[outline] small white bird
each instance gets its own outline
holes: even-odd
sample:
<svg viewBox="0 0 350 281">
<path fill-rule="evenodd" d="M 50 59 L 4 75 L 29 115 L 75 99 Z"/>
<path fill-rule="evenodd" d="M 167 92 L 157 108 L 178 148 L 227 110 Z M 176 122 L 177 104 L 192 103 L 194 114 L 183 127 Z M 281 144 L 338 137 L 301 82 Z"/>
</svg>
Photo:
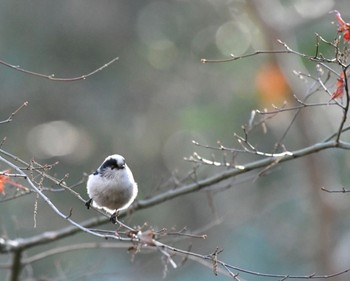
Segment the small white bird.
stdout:
<svg viewBox="0 0 350 281">
<path fill-rule="evenodd" d="M 111 221 L 115 223 L 116 221 L 117 212 L 128 208 L 136 198 L 138 191 L 137 183 L 135 181 L 132 172 L 126 164 L 123 156 L 116 154 L 107 157 L 98 169 L 94 173 L 89 176 L 87 183 L 87 192 L 90 198 L 85 204 L 88 209 L 89 209 L 92 203 L 95 208 L 104 209 L 111 214 Z"/>
</svg>

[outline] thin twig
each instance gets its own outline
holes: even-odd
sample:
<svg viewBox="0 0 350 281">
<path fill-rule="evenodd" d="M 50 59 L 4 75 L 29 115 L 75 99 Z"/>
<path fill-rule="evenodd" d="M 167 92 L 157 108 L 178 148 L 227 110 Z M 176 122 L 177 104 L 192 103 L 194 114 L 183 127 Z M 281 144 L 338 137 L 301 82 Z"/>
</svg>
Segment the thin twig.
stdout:
<svg viewBox="0 0 350 281">
<path fill-rule="evenodd" d="M 0 64 L 24 73 L 38 77 L 48 79 L 52 81 L 63 82 L 71 82 L 80 80 L 84 80 L 100 71 L 109 66 L 113 63 L 119 59 L 119 57 L 116 57 L 111 60 L 97 69 L 96 69 L 89 73 L 76 77 L 71 77 L 67 78 L 57 77 L 56 78 L 54 74 L 49 75 L 43 74 L 29 70 L 22 68 L 18 65 L 13 65 L 2 60 L 0 60 Z"/>
<path fill-rule="evenodd" d="M 303 53 L 296 51 L 292 49 L 284 42 L 280 40 L 277 40 L 278 43 L 282 45 L 285 49 L 283 50 L 260 50 L 247 54 L 239 56 L 235 56 L 234 54 L 229 55 L 232 57 L 225 59 L 220 59 L 216 60 L 210 59 L 201 59 L 202 64 L 203 63 L 222 63 L 235 61 L 237 60 L 255 56 L 263 54 L 293 54 L 311 61 L 323 63 L 327 62 L 328 63 L 337 63 L 336 59 L 327 59 L 323 57 L 318 57 L 307 55 Z"/>
<path fill-rule="evenodd" d="M 0 121 L 0 125 L 1 124 L 7 123 L 12 121 L 14 116 L 22 109 L 28 105 L 29 104 L 27 101 L 25 102 L 13 112 L 10 115 L 6 120 Z M 1 144 L 0 146 L 1 148 Z"/>
<path fill-rule="evenodd" d="M 340 190 L 330 190 L 324 187 L 321 187 L 321 191 L 322 190 L 328 193 L 349 193 L 350 191 L 349 189 L 345 189 L 344 187 Z"/>
</svg>

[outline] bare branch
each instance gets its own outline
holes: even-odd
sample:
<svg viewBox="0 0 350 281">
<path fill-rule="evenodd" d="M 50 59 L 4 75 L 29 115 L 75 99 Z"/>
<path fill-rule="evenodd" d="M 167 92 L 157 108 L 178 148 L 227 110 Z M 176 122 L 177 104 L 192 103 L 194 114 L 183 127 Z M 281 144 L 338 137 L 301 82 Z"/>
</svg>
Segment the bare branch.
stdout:
<svg viewBox="0 0 350 281">
<path fill-rule="evenodd" d="M 55 75 L 54 74 L 48 75 L 43 74 L 32 71 L 22 68 L 18 65 L 13 65 L 2 60 L 0 60 L 0 64 L 16 70 L 20 72 L 38 77 L 48 79 L 52 81 L 63 82 L 71 82 L 80 80 L 84 80 L 100 71 L 109 66 L 113 63 L 119 59 L 119 57 L 116 57 L 111 60 L 97 69 L 96 69 L 89 73 L 76 77 L 63 78 L 61 77 L 55 77 Z"/>
<path fill-rule="evenodd" d="M 257 55 L 266 54 L 281 54 L 292 53 L 291 51 L 287 50 L 278 50 L 274 51 L 268 50 L 259 50 L 252 53 L 240 56 L 236 56 L 233 54 L 229 55 L 231 56 L 231 58 L 219 60 L 205 59 L 201 59 L 201 62 L 204 63 L 219 63 L 235 61 L 237 60 L 255 56 Z"/>
<path fill-rule="evenodd" d="M 221 173 L 205 179 L 197 181 L 197 182 L 176 188 L 151 197 L 152 198 L 137 201 L 132 207 L 136 210 L 146 208 L 177 197 L 200 190 L 206 187 L 214 185 L 225 180 L 244 173 L 261 168 L 267 167 L 273 163 L 278 159 L 279 163 L 285 162 L 328 149 L 335 148 L 350 150 L 350 144 L 342 141 L 337 142 L 333 141 L 325 142 L 317 143 L 308 147 L 286 153 L 279 153 L 273 154 L 269 157 L 243 165 L 236 166 L 232 169 L 226 170 Z"/>
<path fill-rule="evenodd" d="M 326 192 L 329 193 L 346 193 L 350 192 L 350 191 L 349 189 L 345 189 L 343 186 L 341 190 L 331 190 L 324 188 L 326 187 L 321 187 L 321 190 Z"/>
<path fill-rule="evenodd" d="M 28 102 L 27 101 L 25 102 L 13 112 L 10 115 L 6 120 L 0 121 L 0 125 L 1 124 L 7 123 L 12 121 L 14 116 L 22 109 L 28 105 Z M 0 146 L 1 148 L 1 144 Z"/>
<path fill-rule="evenodd" d="M 70 218 L 66 218 L 68 217 L 60 211 L 51 201 L 42 191 L 42 190 L 33 183 L 29 178 L 30 177 L 26 177 L 26 180 L 30 186 L 55 212 L 57 214 L 68 221 L 73 225 L 83 231 L 99 237 L 106 238 L 116 238 L 116 236 L 111 236 L 101 235 L 92 231 L 91 231 L 80 224 L 74 221 Z M 15 170 L 20 174 L 25 174 L 18 167 L 11 162 L 0 156 L 0 161 L 2 161 Z"/>
<path fill-rule="evenodd" d="M 327 59 L 323 57 L 312 56 L 296 51 L 291 48 L 284 42 L 280 40 L 276 41 L 283 46 L 285 50 L 260 50 L 247 54 L 239 56 L 235 56 L 234 54 L 229 55 L 232 57 L 225 59 L 216 60 L 208 59 L 201 59 L 202 64 L 203 63 L 222 63 L 235 61 L 237 60 L 255 56 L 263 54 L 293 54 L 311 61 L 323 63 L 327 62 L 328 63 L 337 63 L 339 62 L 335 59 Z"/>
</svg>

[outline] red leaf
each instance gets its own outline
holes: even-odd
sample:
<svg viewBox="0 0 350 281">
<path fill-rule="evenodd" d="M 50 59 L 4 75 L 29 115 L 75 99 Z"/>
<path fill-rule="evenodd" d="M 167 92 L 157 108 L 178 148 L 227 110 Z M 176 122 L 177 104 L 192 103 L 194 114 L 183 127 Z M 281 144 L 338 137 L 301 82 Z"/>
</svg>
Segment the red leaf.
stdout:
<svg viewBox="0 0 350 281">
<path fill-rule="evenodd" d="M 333 95 L 332 93 L 331 100 L 333 100 L 337 98 L 341 98 L 343 96 L 344 92 L 344 72 L 341 72 L 340 76 L 337 80 L 335 93 L 334 91 Z"/>
<path fill-rule="evenodd" d="M 348 30 L 344 32 L 343 37 L 345 41 L 350 41 L 350 31 Z"/>
<path fill-rule="evenodd" d="M 345 41 L 350 41 L 350 23 L 348 23 L 343 20 L 339 11 L 335 10 L 334 12 L 336 13 L 336 18 L 339 24 L 338 31 L 339 32 L 343 32 L 343 37 Z"/>
<path fill-rule="evenodd" d="M 338 31 L 342 32 L 342 31 L 346 30 L 343 28 L 346 26 L 346 22 L 343 20 L 339 11 L 335 10 L 334 12 L 336 13 L 336 18 L 340 26 L 339 27 Z"/>
</svg>

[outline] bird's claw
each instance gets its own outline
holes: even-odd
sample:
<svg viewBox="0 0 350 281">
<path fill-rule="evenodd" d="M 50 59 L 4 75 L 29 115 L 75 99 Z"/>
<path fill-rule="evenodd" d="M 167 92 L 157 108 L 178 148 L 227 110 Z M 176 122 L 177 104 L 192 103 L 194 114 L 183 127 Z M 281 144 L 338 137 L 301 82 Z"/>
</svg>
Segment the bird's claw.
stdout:
<svg viewBox="0 0 350 281">
<path fill-rule="evenodd" d="M 115 212 L 111 215 L 110 220 L 113 224 L 116 224 L 117 220 L 118 222 L 117 217 L 118 214 L 119 213 Z"/>
<path fill-rule="evenodd" d="M 85 202 L 85 206 L 87 207 L 88 210 L 91 206 L 92 200 L 91 198 Z"/>
</svg>

